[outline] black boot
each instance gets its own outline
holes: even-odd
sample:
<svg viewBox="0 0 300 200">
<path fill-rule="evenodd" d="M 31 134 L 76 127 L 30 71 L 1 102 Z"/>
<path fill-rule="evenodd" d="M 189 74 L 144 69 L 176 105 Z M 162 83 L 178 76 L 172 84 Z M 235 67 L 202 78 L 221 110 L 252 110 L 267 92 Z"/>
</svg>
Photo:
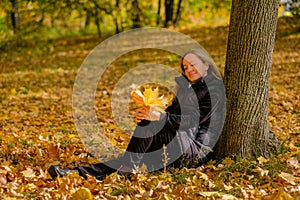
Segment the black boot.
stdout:
<svg viewBox="0 0 300 200">
<path fill-rule="evenodd" d="M 68 168 L 64 169 L 63 169 L 56 165 L 52 165 L 48 170 L 49 173 L 54 180 L 57 176 L 63 177 L 61 176 L 66 176 L 68 172 L 69 173 L 74 172 L 74 171 L 77 172 L 76 170 L 66 169 Z"/>
<path fill-rule="evenodd" d="M 123 165 L 118 169 L 117 173 L 122 176 L 124 176 L 129 179 L 131 179 L 131 178 L 133 174 L 133 169 L 135 168 L 131 167 L 130 167 Z"/>
</svg>

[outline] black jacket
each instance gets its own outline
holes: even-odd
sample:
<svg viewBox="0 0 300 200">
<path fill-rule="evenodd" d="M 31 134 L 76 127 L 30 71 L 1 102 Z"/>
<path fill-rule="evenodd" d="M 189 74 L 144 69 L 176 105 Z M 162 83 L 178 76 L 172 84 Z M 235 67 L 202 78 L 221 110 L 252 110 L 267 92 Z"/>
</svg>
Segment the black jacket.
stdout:
<svg viewBox="0 0 300 200">
<path fill-rule="evenodd" d="M 165 127 L 177 132 L 176 137 L 178 138 L 182 152 L 186 154 L 191 158 L 203 158 L 210 152 L 216 143 L 222 131 L 225 115 L 226 107 L 225 109 L 226 99 L 223 81 L 210 74 L 209 74 L 203 78 L 199 79 L 196 83 L 190 84 L 184 76 L 177 77 L 176 81 L 178 85 L 178 89 L 175 100 L 173 101 L 172 105 L 167 108 L 166 112 L 162 117 L 165 121 Z"/>
</svg>

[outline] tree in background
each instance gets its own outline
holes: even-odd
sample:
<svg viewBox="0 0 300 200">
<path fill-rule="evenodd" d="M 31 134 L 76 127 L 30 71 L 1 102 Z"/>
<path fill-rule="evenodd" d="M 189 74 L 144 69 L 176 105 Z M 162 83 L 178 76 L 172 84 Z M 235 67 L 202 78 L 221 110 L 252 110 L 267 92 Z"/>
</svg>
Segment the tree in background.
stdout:
<svg viewBox="0 0 300 200">
<path fill-rule="evenodd" d="M 132 28 L 140 28 L 141 26 L 141 19 L 140 17 L 141 9 L 140 9 L 138 0 L 133 0 L 132 2 L 132 6 L 131 17 L 133 25 Z"/>
<path fill-rule="evenodd" d="M 227 17 L 231 4 L 228 0 L 219 1 L 215 0 L 208 1 L 188 0 L 154 0 L 150 1 L 128 0 L 70 0 L 61 1 L 51 0 L 28 0 L 24 1 L 18 0 L 5 0 L 0 2 L 0 22 L 3 21 L 1 26 L 7 30 L 10 29 L 11 33 L 7 32 L 8 35 L 19 32 L 18 37 L 23 36 L 32 36 L 34 33 L 47 32 L 62 34 L 69 32 L 77 34 L 91 32 L 97 32 L 100 36 L 103 32 L 108 33 L 117 33 L 134 28 L 149 26 L 179 26 L 181 21 L 184 26 L 199 25 L 209 18 L 217 17 L 220 20 L 219 11 L 225 7 L 225 12 Z M 200 16 L 206 17 L 200 19 Z"/>
<path fill-rule="evenodd" d="M 115 9 L 116 11 L 113 15 L 115 23 L 115 32 L 118 33 L 120 32 L 119 24 L 119 20 L 120 16 L 116 14 L 119 13 L 120 13 L 120 9 L 119 4 L 120 6 L 120 0 L 116 0 Z"/>
<path fill-rule="evenodd" d="M 11 0 L 12 7 L 11 12 L 11 18 L 12 26 L 15 34 L 16 32 L 17 34 L 19 27 L 19 19 L 18 10 L 17 1 L 15 0 Z"/>
<path fill-rule="evenodd" d="M 259 156 L 263 156 L 268 158 L 273 155 L 278 151 L 279 143 L 274 134 L 269 130 L 268 121 L 268 98 L 270 78 L 270 74 L 277 22 L 278 12 L 279 0 L 233 0 L 231 14 L 228 41 L 224 82 L 227 96 L 227 114 L 222 135 L 216 147 L 216 153 L 218 158 L 234 155 L 250 158 Z"/>
<path fill-rule="evenodd" d="M 173 23 L 173 14 L 174 0 L 165 0 L 165 18 L 164 27 L 167 27 Z"/>
<path fill-rule="evenodd" d="M 177 9 L 175 19 L 173 20 L 173 24 L 176 26 L 178 26 L 181 16 L 181 12 L 183 8 L 181 2 L 182 4 L 182 0 L 179 0 L 177 5 Z"/>
<path fill-rule="evenodd" d="M 174 25 L 174 26 L 178 25 L 180 18 L 181 14 L 182 6 L 181 7 L 182 0 L 178 0 L 176 12 L 174 18 L 174 11 L 175 5 L 174 0 L 165 0 L 165 18 L 164 27 L 169 27 L 170 25 Z M 159 8 L 160 10 L 160 7 Z"/>
<path fill-rule="evenodd" d="M 158 4 L 157 15 L 156 20 L 156 24 L 158 27 L 161 21 L 160 12 L 161 14 L 161 0 L 158 0 Z"/>
</svg>

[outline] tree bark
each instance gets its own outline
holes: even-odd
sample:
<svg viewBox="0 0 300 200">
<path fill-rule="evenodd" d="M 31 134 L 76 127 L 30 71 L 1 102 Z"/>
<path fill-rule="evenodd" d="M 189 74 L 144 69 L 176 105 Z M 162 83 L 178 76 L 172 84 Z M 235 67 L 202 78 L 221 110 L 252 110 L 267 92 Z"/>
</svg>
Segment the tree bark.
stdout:
<svg viewBox="0 0 300 200">
<path fill-rule="evenodd" d="M 277 0 L 233 0 L 232 5 L 227 51 L 224 82 L 226 90 L 227 100 L 227 111 L 226 118 L 222 134 L 216 147 L 216 152 L 217 158 L 222 158 L 228 156 L 240 156 L 246 158 L 254 158 L 258 156 L 270 157 L 277 153 L 279 147 L 279 143 L 275 135 L 269 130 L 268 123 L 268 96 L 269 90 L 270 74 L 277 22 L 279 1 Z"/>
</svg>

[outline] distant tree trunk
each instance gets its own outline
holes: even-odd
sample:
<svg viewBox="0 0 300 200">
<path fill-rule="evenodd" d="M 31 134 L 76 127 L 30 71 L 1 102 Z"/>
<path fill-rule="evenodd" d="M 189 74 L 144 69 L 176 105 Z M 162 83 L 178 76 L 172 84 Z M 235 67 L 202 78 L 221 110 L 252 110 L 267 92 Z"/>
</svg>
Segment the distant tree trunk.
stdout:
<svg viewBox="0 0 300 200">
<path fill-rule="evenodd" d="M 157 27 L 160 23 L 161 19 L 160 15 L 161 7 L 161 0 L 158 0 L 158 8 L 156 21 Z"/>
<path fill-rule="evenodd" d="M 89 12 L 88 8 L 84 8 L 84 10 L 86 13 L 86 18 L 84 28 L 87 28 L 89 26 L 91 18 L 90 12 Z"/>
<path fill-rule="evenodd" d="M 176 14 L 176 17 L 173 23 L 176 27 L 177 26 L 180 20 L 181 16 L 181 6 L 182 0 L 179 0 L 178 2 Z"/>
<path fill-rule="evenodd" d="M 102 32 L 101 34 L 100 22 L 98 14 L 98 11 L 96 7 L 95 14 L 95 22 L 97 29 L 98 36 L 101 37 L 101 36 Z"/>
<path fill-rule="evenodd" d="M 19 18 L 18 11 L 17 0 L 11 0 L 12 8 L 11 15 L 11 19 L 14 33 L 17 33 L 19 29 Z"/>
<path fill-rule="evenodd" d="M 132 16 L 133 28 L 140 28 L 141 26 L 141 22 L 140 17 L 141 9 L 140 11 L 138 0 L 133 0 L 132 3 L 132 8 L 133 8 L 132 12 Z"/>
<path fill-rule="evenodd" d="M 119 14 L 118 12 L 116 16 L 114 16 L 115 24 L 115 32 L 118 33 L 120 32 L 118 22 L 118 14 Z M 121 10 L 119 8 L 119 1 L 121 0 L 116 0 L 116 2 L 115 7 L 117 11 Z"/>
<path fill-rule="evenodd" d="M 277 153 L 279 145 L 277 138 L 269 129 L 268 124 L 268 98 L 271 67 L 278 13 L 279 0 L 233 0 L 232 5 L 226 60 L 225 75 L 224 82 L 226 90 L 227 100 L 227 114 L 222 134 L 216 148 L 217 158 L 236 155 L 248 158 L 254 158 L 261 155 L 268 158 Z"/>
<path fill-rule="evenodd" d="M 120 32 L 117 18 L 115 20 L 115 31 L 117 35 L 119 32 Z"/>
<path fill-rule="evenodd" d="M 174 0 L 165 0 L 165 22 L 164 26 L 167 27 L 172 24 L 173 20 L 173 12 Z"/>
</svg>

